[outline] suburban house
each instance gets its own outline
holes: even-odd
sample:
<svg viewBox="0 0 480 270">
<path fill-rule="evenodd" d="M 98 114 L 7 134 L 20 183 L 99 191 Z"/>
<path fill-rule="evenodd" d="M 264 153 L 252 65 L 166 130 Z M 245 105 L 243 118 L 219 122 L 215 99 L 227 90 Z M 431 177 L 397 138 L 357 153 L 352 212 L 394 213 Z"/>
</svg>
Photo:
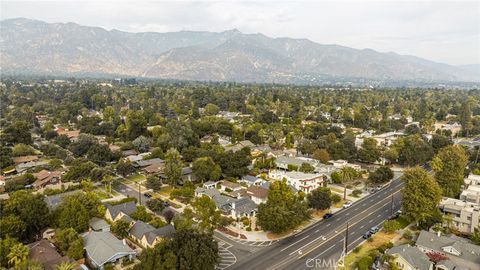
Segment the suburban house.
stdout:
<svg viewBox="0 0 480 270">
<path fill-rule="evenodd" d="M 461 193 L 459 198 L 464 201 L 479 204 L 480 206 L 480 175 L 475 175 L 471 174 L 466 178 L 464 180 L 464 188 Z"/>
<path fill-rule="evenodd" d="M 138 151 L 134 149 L 129 149 L 131 150 L 126 150 L 122 152 L 122 156 L 126 157 L 130 156 L 134 156 L 139 154 L 139 152 Z"/>
<path fill-rule="evenodd" d="M 44 200 L 47 205 L 48 208 L 52 211 L 56 209 L 61 203 L 64 199 L 65 198 L 81 193 L 83 193 L 83 191 L 81 190 L 73 190 L 75 191 L 71 191 L 53 195 L 47 196 L 44 197 Z"/>
<path fill-rule="evenodd" d="M 246 175 L 237 181 L 240 183 L 244 183 L 248 186 L 253 186 L 253 185 L 257 186 L 261 185 L 261 184 L 264 180 L 255 176 L 247 175 Z"/>
<path fill-rule="evenodd" d="M 93 217 L 89 222 L 89 227 L 91 230 L 99 232 L 100 231 L 106 232 L 110 231 L 110 226 L 104 219 L 96 218 L 98 217 Z"/>
<path fill-rule="evenodd" d="M 328 162 L 333 165 L 334 168 L 339 169 L 343 168 L 344 167 L 350 167 L 358 171 L 359 170 L 361 170 L 361 166 L 360 165 L 348 163 L 348 161 L 344 160 L 333 160 Z"/>
<path fill-rule="evenodd" d="M 195 194 L 196 197 L 207 196 L 212 199 L 215 203 L 217 208 L 221 211 L 223 215 L 229 216 L 234 218 L 238 217 L 249 216 L 255 216 L 257 209 L 257 205 L 254 201 L 247 197 L 235 198 L 221 194 L 219 190 L 215 189 L 197 188 L 196 187 Z"/>
<path fill-rule="evenodd" d="M 248 187 L 245 192 L 247 196 L 248 197 L 254 202 L 257 204 L 264 203 L 266 203 L 268 196 L 268 189 L 266 189 L 262 187 L 254 185 Z"/>
<path fill-rule="evenodd" d="M 142 160 L 146 157 L 150 155 L 152 153 L 148 152 L 144 152 L 146 153 L 142 153 L 135 155 L 130 155 L 126 157 L 130 162 L 135 163 Z"/>
<path fill-rule="evenodd" d="M 237 183 L 235 183 L 228 181 L 224 180 L 220 185 L 220 189 L 225 192 L 236 191 L 237 191 L 244 188 L 244 187 Z"/>
<path fill-rule="evenodd" d="M 216 187 L 216 182 L 210 181 L 206 181 L 208 182 L 203 183 L 204 188 L 209 189 L 215 189 Z"/>
<path fill-rule="evenodd" d="M 29 156 L 25 156 L 13 157 L 12 159 L 15 164 L 16 165 L 23 164 L 31 162 L 36 161 L 39 159 L 38 156 L 34 155 L 27 155 Z"/>
<path fill-rule="evenodd" d="M 402 245 L 393 247 L 386 251 L 387 254 L 394 256 L 394 260 L 393 261 L 397 267 L 403 270 L 433 270 L 433 265 L 429 258 L 426 254 L 421 252 L 415 247 L 408 245 Z"/>
<path fill-rule="evenodd" d="M 183 181 L 189 181 L 193 182 L 195 180 L 194 178 L 192 169 L 189 167 L 185 167 L 183 168 L 182 169 L 182 174 L 180 182 L 180 184 L 183 184 Z M 164 173 L 160 173 L 159 176 L 162 179 L 167 179 L 166 175 Z"/>
<path fill-rule="evenodd" d="M 32 184 L 33 188 L 37 190 L 45 187 L 48 185 L 56 184 L 60 182 L 61 174 L 63 174 L 59 171 L 53 171 L 53 172 L 46 170 L 42 170 L 42 171 L 35 173 L 33 173 L 33 175 L 36 180 Z"/>
<path fill-rule="evenodd" d="M 244 141 L 237 142 L 237 143 L 233 145 L 229 145 L 224 147 L 225 151 L 229 151 L 236 152 L 244 148 L 244 147 L 248 147 L 251 149 L 256 145 L 252 143 L 252 142 L 248 140 L 244 140 Z"/>
<path fill-rule="evenodd" d="M 28 245 L 29 252 L 28 259 L 34 261 L 39 262 L 43 266 L 45 270 L 52 270 L 56 269 L 57 265 L 58 265 L 64 262 L 75 262 L 74 260 L 66 256 L 62 256 L 51 242 L 46 239 L 43 239 L 36 242 L 32 243 Z"/>
<path fill-rule="evenodd" d="M 80 130 L 69 130 L 61 128 L 58 128 L 56 131 L 58 135 L 66 135 L 71 141 L 75 141 L 77 140 L 79 135 L 80 135 Z"/>
<path fill-rule="evenodd" d="M 397 131 L 392 131 L 394 132 L 389 132 L 372 136 L 372 138 L 376 140 L 378 145 L 391 146 L 397 139 L 406 135 L 405 133 Z"/>
<path fill-rule="evenodd" d="M 134 250 L 128 246 L 125 240 L 121 240 L 117 239 L 114 235 L 109 232 L 98 232 L 90 231 L 83 234 L 84 246 L 86 253 L 87 262 L 91 265 L 96 268 L 103 269 L 104 265 L 108 263 L 112 263 L 115 264 L 120 262 L 125 259 L 132 260 L 136 254 Z"/>
<path fill-rule="evenodd" d="M 475 229 L 479 229 L 480 211 L 480 204 L 446 197 L 443 197 L 439 205 L 440 208 L 443 213 L 453 216 L 453 222 L 455 226 L 460 232 L 468 234 L 473 233 Z"/>
<path fill-rule="evenodd" d="M 106 208 L 107 208 L 106 212 L 105 217 L 112 222 L 114 222 L 121 219 L 125 219 L 129 222 L 133 222 L 133 220 L 129 216 L 137 210 L 135 202 L 131 201 L 130 202 L 126 202 L 121 204 L 115 205 L 105 204 Z"/>
<path fill-rule="evenodd" d="M 143 160 L 139 160 L 135 162 L 134 161 L 134 166 L 139 167 L 147 167 L 154 164 L 163 164 L 164 162 L 165 161 L 159 158 L 154 158 L 152 159 Z"/>
<path fill-rule="evenodd" d="M 447 123 L 438 122 L 434 124 L 434 129 L 435 133 L 437 130 L 448 131 L 450 131 L 452 137 L 456 136 L 461 130 L 462 129 L 462 125 L 457 122 L 449 123 Z"/>
<path fill-rule="evenodd" d="M 289 166 L 291 168 L 292 166 L 298 168 L 296 169 L 300 168 L 303 163 L 307 163 L 313 166 L 314 167 L 320 162 L 318 161 L 313 159 L 302 157 L 279 156 L 278 156 L 275 161 L 276 166 L 278 169 L 289 170 Z"/>
<path fill-rule="evenodd" d="M 146 223 L 142 221 L 136 221 L 133 225 L 128 232 L 130 236 L 142 246 L 146 248 L 150 248 L 155 246 L 158 243 L 164 239 L 171 238 L 175 232 L 175 228 L 170 224 L 167 225 L 160 228 L 156 228 L 151 225 Z"/>
<path fill-rule="evenodd" d="M 295 171 L 287 171 L 273 170 L 269 172 L 269 178 L 282 181 L 280 180 L 286 179 L 287 184 L 299 191 L 304 191 L 302 192 L 308 193 L 316 189 L 325 185 L 326 183 L 327 176 L 323 174 L 310 173 L 306 173 Z"/>
<path fill-rule="evenodd" d="M 416 242 L 416 247 L 428 255 L 430 253 L 438 253 L 448 257 L 451 263 L 456 265 L 456 269 L 480 269 L 480 246 L 474 244 L 467 239 L 455 236 L 456 235 L 444 236 L 439 233 L 434 233 L 426 231 L 421 231 Z M 451 268 L 450 270 L 455 268 Z"/>
<path fill-rule="evenodd" d="M 147 166 L 143 168 L 143 171 L 148 174 L 157 174 L 163 172 L 164 168 L 164 163 L 154 163 L 152 164 Z"/>
</svg>

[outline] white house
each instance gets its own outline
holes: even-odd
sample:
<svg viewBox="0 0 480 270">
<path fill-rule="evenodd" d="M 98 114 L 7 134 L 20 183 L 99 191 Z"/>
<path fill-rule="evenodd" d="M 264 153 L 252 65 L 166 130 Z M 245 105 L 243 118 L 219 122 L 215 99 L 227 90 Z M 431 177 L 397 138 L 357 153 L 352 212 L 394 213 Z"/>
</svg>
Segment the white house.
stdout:
<svg viewBox="0 0 480 270">
<path fill-rule="evenodd" d="M 310 173 L 306 173 L 294 171 L 289 172 L 277 170 L 273 170 L 269 172 L 269 177 L 276 180 L 281 180 L 286 179 L 288 185 L 289 185 L 300 191 L 308 193 L 317 188 L 323 186 L 326 182 L 327 176 L 323 174 Z"/>
</svg>

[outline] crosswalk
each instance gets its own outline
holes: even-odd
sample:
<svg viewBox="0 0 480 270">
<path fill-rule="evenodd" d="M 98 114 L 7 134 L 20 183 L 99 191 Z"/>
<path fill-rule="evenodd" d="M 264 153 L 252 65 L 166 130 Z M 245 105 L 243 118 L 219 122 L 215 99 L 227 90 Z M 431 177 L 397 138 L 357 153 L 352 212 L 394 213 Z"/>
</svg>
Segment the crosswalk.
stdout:
<svg viewBox="0 0 480 270">
<path fill-rule="evenodd" d="M 220 261 L 216 268 L 217 269 L 222 270 L 226 269 L 232 265 L 236 263 L 237 260 L 235 255 L 231 252 L 230 253 L 229 248 L 233 246 L 223 241 L 218 241 L 219 251 Z"/>
</svg>

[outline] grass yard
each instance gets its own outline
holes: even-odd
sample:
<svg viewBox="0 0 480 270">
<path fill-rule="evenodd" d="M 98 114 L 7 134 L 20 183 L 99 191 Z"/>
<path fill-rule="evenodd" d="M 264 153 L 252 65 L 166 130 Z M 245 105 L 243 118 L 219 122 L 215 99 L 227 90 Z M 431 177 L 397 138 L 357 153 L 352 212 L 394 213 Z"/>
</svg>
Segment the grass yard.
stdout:
<svg viewBox="0 0 480 270">
<path fill-rule="evenodd" d="M 164 186 L 166 187 L 162 187 L 158 192 L 159 193 L 163 196 L 170 197 L 170 194 L 172 191 L 173 190 L 171 186 Z"/>
<path fill-rule="evenodd" d="M 137 174 L 133 174 L 135 175 L 128 176 L 127 179 L 134 182 L 138 182 L 141 181 L 146 180 L 145 176 L 143 175 Z"/>
<path fill-rule="evenodd" d="M 382 231 L 380 231 L 372 237 L 373 241 L 371 242 L 367 241 L 359 247 L 361 247 L 359 252 L 356 253 L 352 251 L 352 252 L 348 254 L 345 258 L 345 267 L 339 269 L 347 270 L 348 268 L 349 270 L 351 265 L 363 257 L 367 255 L 370 251 L 375 249 L 389 242 L 399 234 L 397 233 L 386 233 Z"/>
</svg>

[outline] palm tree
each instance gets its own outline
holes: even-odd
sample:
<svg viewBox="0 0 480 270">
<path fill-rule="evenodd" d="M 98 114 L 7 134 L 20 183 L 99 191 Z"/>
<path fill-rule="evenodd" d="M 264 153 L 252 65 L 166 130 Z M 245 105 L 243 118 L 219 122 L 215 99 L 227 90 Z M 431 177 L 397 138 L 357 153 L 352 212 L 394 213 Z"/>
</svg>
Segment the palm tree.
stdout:
<svg viewBox="0 0 480 270">
<path fill-rule="evenodd" d="M 7 256 L 9 264 L 15 267 L 16 266 L 27 260 L 29 252 L 28 247 L 20 243 L 15 245 L 10 249 L 10 251 Z"/>
<path fill-rule="evenodd" d="M 58 270 L 72 270 L 76 269 L 75 265 L 73 263 L 69 262 L 62 262 L 61 264 L 57 265 L 55 269 Z"/>
<path fill-rule="evenodd" d="M 340 174 L 342 182 L 344 186 L 344 198 L 342 199 L 346 200 L 346 184 L 352 180 L 354 176 L 353 173 L 353 169 L 347 166 L 345 166 L 340 170 Z"/>
</svg>

